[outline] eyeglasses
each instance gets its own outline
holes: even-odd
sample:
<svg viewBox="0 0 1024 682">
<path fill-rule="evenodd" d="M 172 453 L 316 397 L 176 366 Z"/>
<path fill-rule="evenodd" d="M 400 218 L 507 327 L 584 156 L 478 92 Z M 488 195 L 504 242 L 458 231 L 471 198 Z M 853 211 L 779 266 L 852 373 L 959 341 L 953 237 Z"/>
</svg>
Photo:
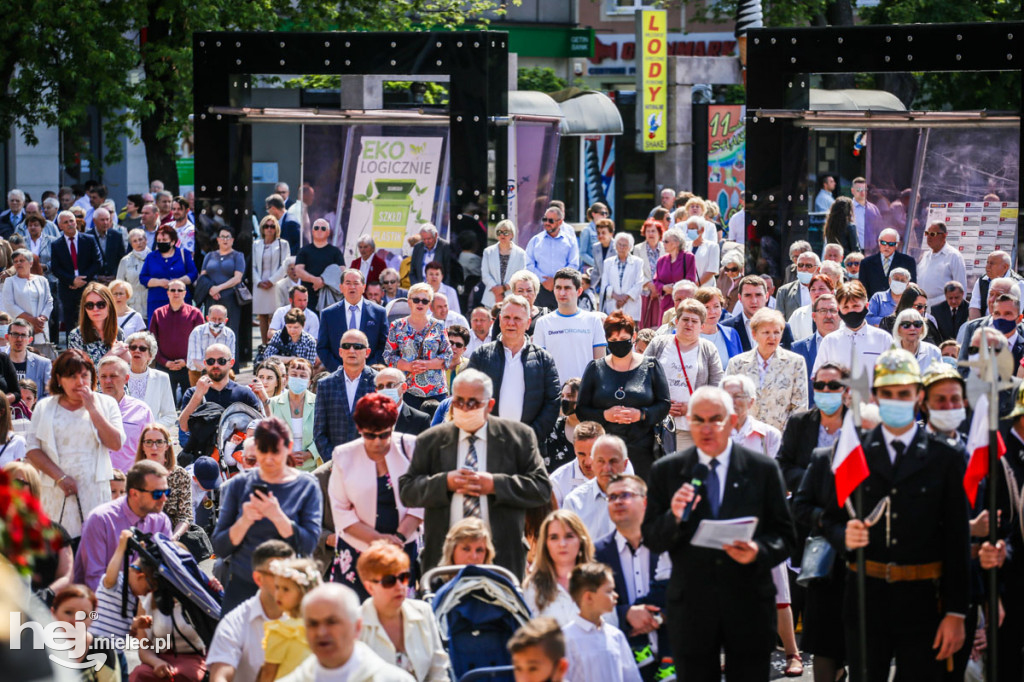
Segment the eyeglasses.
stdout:
<svg viewBox="0 0 1024 682">
<path fill-rule="evenodd" d="M 182 294 L 186 293 L 186 289 L 182 288 L 176 288 L 174 289 L 168 289 L 168 293 Z"/>
<path fill-rule="evenodd" d="M 129 350 L 133 352 L 145 352 L 147 353 L 151 351 L 148 346 L 142 345 L 133 345 L 135 344 L 129 346 Z"/>
<path fill-rule="evenodd" d="M 313 226 L 312 230 L 315 231 L 321 231 L 328 232 L 330 228 L 327 226 L 320 225 L 316 226 Z"/>
<path fill-rule="evenodd" d="M 639 493 L 632 491 L 624 491 L 620 493 L 613 493 L 608 495 L 607 498 L 609 504 L 622 500 L 623 501 L 628 501 L 635 497 L 643 497 Z"/>
<path fill-rule="evenodd" d="M 557 219 L 545 218 L 543 218 L 542 221 L 545 224 L 553 224 L 557 222 Z"/>
<path fill-rule="evenodd" d="M 430 299 L 417 298 L 409 298 L 410 302 L 417 305 L 430 305 Z"/>
<path fill-rule="evenodd" d="M 170 488 L 162 489 L 148 490 L 137 488 L 135 489 L 141 493 L 149 493 L 154 500 L 159 500 L 164 497 L 169 497 L 171 490 Z"/>
<path fill-rule="evenodd" d="M 396 382 L 381 384 L 376 385 L 376 391 L 399 388 L 400 384 Z"/>
<path fill-rule="evenodd" d="M 882 246 L 892 247 L 896 247 L 898 243 L 897 241 L 887 241 L 879 240 L 879 245 Z"/>
<path fill-rule="evenodd" d="M 838 315 L 839 313 L 838 308 L 820 308 L 814 312 L 815 314 L 830 315 Z"/>
<path fill-rule="evenodd" d="M 461 342 L 450 342 L 450 344 L 452 348 L 461 349 L 466 347 L 466 344 Z"/>
<path fill-rule="evenodd" d="M 725 422 L 725 416 L 716 416 L 706 421 L 698 417 L 690 417 L 691 428 L 698 428 L 710 427 L 716 430 L 718 430 L 722 428 Z"/>
<path fill-rule="evenodd" d="M 360 431 L 360 433 L 365 440 L 382 440 L 382 441 L 390 439 L 394 429 L 389 429 L 381 432 L 376 432 Z"/>
<path fill-rule="evenodd" d="M 147 439 L 142 441 L 144 446 L 153 447 L 161 447 L 167 444 L 169 441 L 162 439 Z"/>
<path fill-rule="evenodd" d="M 845 387 L 843 383 L 839 381 L 831 380 L 833 381 L 817 381 L 813 382 L 813 386 L 814 390 L 819 391 L 829 390 L 830 391 L 839 391 L 844 389 Z"/>
<path fill-rule="evenodd" d="M 383 576 L 378 580 L 368 580 L 373 583 L 379 584 L 384 588 L 391 588 L 400 583 L 404 585 L 408 584 L 410 577 L 410 573 L 408 571 L 393 575 L 387 575 Z"/>
<path fill-rule="evenodd" d="M 230 359 L 222 357 L 216 358 L 206 358 L 204 363 L 208 366 L 212 367 L 216 364 L 222 366 L 227 365 L 230 361 Z"/>
<path fill-rule="evenodd" d="M 360 343 L 344 342 L 339 345 L 342 350 L 366 350 L 367 346 Z"/>
<path fill-rule="evenodd" d="M 219 234 L 218 239 L 232 239 L 234 238 L 230 235 L 220 235 Z"/>
<path fill-rule="evenodd" d="M 901 323 L 900 326 L 901 329 L 909 329 L 914 328 L 919 329 L 923 328 L 924 324 L 923 321 L 918 320 L 916 321 L 906 321 Z"/>
<path fill-rule="evenodd" d="M 103 300 L 98 301 L 89 301 L 84 303 L 85 309 L 90 311 L 95 310 L 103 310 L 107 308 L 107 302 Z"/>
<path fill-rule="evenodd" d="M 30 338 L 30 335 L 22 333 L 14 333 L 12 332 L 8 335 L 13 339 L 26 339 Z"/>
<path fill-rule="evenodd" d="M 474 398 L 468 398 L 456 397 L 452 399 L 451 406 L 457 409 L 472 411 L 477 409 L 484 405 L 486 401 L 481 401 Z"/>
</svg>

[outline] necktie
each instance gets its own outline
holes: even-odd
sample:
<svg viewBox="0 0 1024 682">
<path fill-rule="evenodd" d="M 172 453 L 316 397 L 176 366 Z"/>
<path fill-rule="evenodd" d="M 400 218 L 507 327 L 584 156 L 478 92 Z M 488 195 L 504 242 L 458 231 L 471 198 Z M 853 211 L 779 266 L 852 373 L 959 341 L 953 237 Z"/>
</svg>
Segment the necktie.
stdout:
<svg viewBox="0 0 1024 682">
<path fill-rule="evenodd" d="M 481 517 L 479 497 L 473 496 L 463 495 L 463 517 Z M 469 470 L 476 471 L 478 464 L 477 453 L 475 447 L 475 442 L 478 436 L 470 435 L 468 439 L 469 448 L 464 464 L 464 468 Z"/>
<path fill-rule="evenodd" d="M 349 329 L 358 329 L 358 325 L 356 319 L 356 314 L 358 307 L 354 305 L 350 305 L 350 316 L 348 326 Z"/>
<path fill-rule="evenodd" d="M 710 471 L 706 481 L 707 496 L 712 510 L 712 516 L 717 518 L 720 506 L 720 481 L 717 473 L 717 469 L 720 463 L 716 458 L 712 458 L 709 464 Z"/>
<path fill-rule="evenodd" d="M 883 268 L 886 275 L 888 275 L 891 264 L 892 256 L 883 258 Z"/>
<path fill-rule="evenodd" d="M 894 467 L 899 465 L 901 459 L 905 453 L 906 449 L 906 445 L 902 441 L 894 440 L 892 443 L 892 447 L 895 453 L 895 457 L 893 461 Z"/>
<path fill-rule="evenodd" d="M 77 255 L 77 251 L 74 238 L 69 238 L 69 246 L 73 268 L 76 272 L 78 268 Z"/>
</svg>

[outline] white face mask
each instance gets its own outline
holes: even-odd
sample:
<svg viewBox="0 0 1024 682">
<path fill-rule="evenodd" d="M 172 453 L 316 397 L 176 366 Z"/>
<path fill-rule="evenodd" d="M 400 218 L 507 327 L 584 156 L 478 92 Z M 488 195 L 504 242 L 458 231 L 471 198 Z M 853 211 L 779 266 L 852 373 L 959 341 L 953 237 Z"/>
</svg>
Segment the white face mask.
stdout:
<svg viewBox="0 0 1024 682">
<path fill-rule="evenodd" d="M 486 405 L 480 407 L 475 410 L 468 410 L 458 409 L 452 406 L 452 420 L 458 428 L 469 433 L 474 433 L 480 429 L 484 424 L 486 420 Z"/>
<path fill-rule="evenodd" d="M 903 294 L 907 287 L 907 283 L 894 280 L 890 282 L 890 289 L 893 294 L 899 296 Z"/>
<path fill-rule="evenodd" d="M 947 410 L 930 410 L 928 420 L 932 427 L 936 430 L 942 432 L 953 432 L 966 418 L 966 412 L 965 408 Z"/>
</svg>

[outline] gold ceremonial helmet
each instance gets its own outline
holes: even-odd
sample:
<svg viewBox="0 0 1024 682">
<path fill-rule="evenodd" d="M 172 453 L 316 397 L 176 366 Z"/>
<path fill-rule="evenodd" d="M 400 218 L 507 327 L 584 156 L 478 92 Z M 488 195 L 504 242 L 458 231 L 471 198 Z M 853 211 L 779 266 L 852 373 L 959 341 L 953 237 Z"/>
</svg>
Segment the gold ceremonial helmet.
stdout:
<svg viewBox="0 0 1024 682">
<path fill-rule="evenodd" d="M 873 388 L 895 385 L 921 384 L 921 373 L 916 358 L 906 350 L 894 348 L 881 354 L 875 365 L 874 372 Z"/>
<path fill-rule="evenodd" d="M 932 362 L 922 376 L 921 380 L 925 389 L 943 380 L 956 380 L 960 382 L 961 386 L 965 386 L 965 382 L 963 378 L 955 368 L 945 362 Z"/>
<path fill-rule="evenodd" d="M 1002 418 L 1002 420 L 1014 420 L 1024 415 L 1024 382 L 1015 390 L 1015 401 L 1013 409 L 1009 414 Z"/>
</svg>

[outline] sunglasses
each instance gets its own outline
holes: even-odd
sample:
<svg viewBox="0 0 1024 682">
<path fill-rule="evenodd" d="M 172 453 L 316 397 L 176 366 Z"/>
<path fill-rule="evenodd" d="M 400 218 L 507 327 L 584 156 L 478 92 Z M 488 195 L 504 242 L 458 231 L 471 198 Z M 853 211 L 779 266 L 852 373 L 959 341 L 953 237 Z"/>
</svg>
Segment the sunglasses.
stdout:
<svg viewBox="0 0 1024 682">
<path fill-rule="evenodd" d="M 394 429 L 389 429 L 385 431 L 373 433 L 374 432 L 361 431 L 360 433 L 365 440 L 379 440 L 383 441 L 391 438 Z"/>
<path fill-rule="evenodd" d="M 936 231 L 927 231 L 923 234 L 928 237 L 932 237 L 937 236 L 944 233 Z"/>
<path fill-rule="evenodd" d="M 180 288 L 182 289 L 168 289 L 168 293 L 182 294 L 186 293 L 186 289 Z"/>
<path fill-rule="evenodd" d="M 595 210 L 591 212 L 593 213 L 591 214 L 605 216 L 609 215 L 607 211 L 601 211 Z"/>
<path fill-rule="evenodd" d="M 859 269 L 860 265 L 861 265 L 860 261 L 852 261 L 854 262 L 849 262 L 845 263 L 845 267 L 848 269 L 855 268 Z"/>
<path fill-rule="evenodd" d="M 455 397 L 452 401 L 451 405 L 457 409 L 472 411 L 477 409 L 484 405 L 486 401 L 482 401 L 472 398 L 467 399 L 459 397 Z"/>
<path fill-rule="evenodd" d="M 391 382 L 393 383 L 389 383 L 376 385 L 376 390 L 378 391 L 399 388 L 400 384 L 396 382 Z"/>
<path fill-rule="evenodd" d="M 371 580 L 368 582 L 379 584 L 384 588 L 391 588 L 400 583 L 404 585 L 408 584 L 410 577 L 410 573 L 408 571 L 393 575 L 387 575 L 383 576 L 378 580 Z"/>
<path fill-rule="evenodd" d="M 322 231 L 326 232 L 330 229 L 328 226 L 324 226 L 320 225 L 322 226 L 315 226 L 311 229 L 314 231 Z"/>
<path fill-rule="evenodd" d="M 229 359 L 221 357 L 217 358 L 206 358 L 204 363 L 208 366 L 212 367 L 216 364 L 222 366 L 227 365 L 230 361 Z"/>
<path fill-rule="evenodd" d="M 609 504 L 622 500 L 623 501 L 628 501 L 636 497 L 642 497 L 639 493 L 632 491 L 622 491 L 624 492 L 608 494 L 607 498 Z"/>
<path fill-rule="evenodd" d="M 897 241 L 885 241 L 881 240 L 878 242 L 881 247 L 883 245 L 889 247 L 896 247 L 898 243 Z"/>
<path fill-rule="evenodd" d="M 736 267 L 729 267 L 724 269 L 724 272 L 729 273 L 735 273 L 740 271 L 740 268 Z"/>
<path fill-rule="evenodd" d="M 396 280 L 379 280 L 382 285 L 390 286 L 398 283 L 398 281 Z"/>
<path fill-rule="evenodd" d="M 430 299 L 415 298 L 409 298 L 410 302 L 417 305 L 430 305 Z"/>
<path fill-rule="evenodd" d="M 497 236 L 511 236 L 512 232 L 509 230 L 499 230 L 495 232 Z"/>
<path fill-rule="evenodd" d="M 129 350 L 133 352 L 145 352 L 147 353 L 151 351 L 148 346 L 142 345 L 130 345 Z"/>
<path fill-rule="evenodd" d="M 83 304 L 86 310 L 92 311 L 93 310 L 103 310 L 107 308 L 107 302 L 102 300 L 100 301 L 90 301 Z"/>
<path fill-rule="evenodd" d="M 919 321 L 907 321 L 900 324 L 900 329 L 909 329 L 914 328 L 919 329 L 923 328 L 924 324 L 923 321 L 917 320 Z"/>
<path fill-rule="evenodd" d="M 920 312 L 925 312 L 927 309 L 927 305 L 918 305 L 916 304 L 911 307 Z"/>
<path fill-rule="evenodd" d="M 466 344 L 459 342 L 451 342 L 450 344 L 453 348 L 460 349 L 465 348 Z"/>
<path fill-rule="evenodd" d="M 541 223 L 548 224 L 553 224 L 557 222 L 557 220 L 555 219 L 547 218 L 543 218 Z"/>
<path fill-rule="evenodd" d="M 836 391 L 846 388 L 842 382 L 833 380 L 834 381 L 814 381 L 813 386 L 814 390 L 821 391 L 825 390 Z"/>
<path fill-rule="evenodd" d="M 345 342 L 340 344 L 340 348 L 343 350 L 364 350 L 368 347 L 366 345 L 359 343 Z"/>
<path fill-rule="evenodd" d="M 141 493 L 149 493 L 154 500 L 159 500 L 164 497 L 169 497 L 171 490 L 170 488 L 163 489 L 149 490 L 141 489 L 137 488 L 135 489 Z"/>
</svg>

